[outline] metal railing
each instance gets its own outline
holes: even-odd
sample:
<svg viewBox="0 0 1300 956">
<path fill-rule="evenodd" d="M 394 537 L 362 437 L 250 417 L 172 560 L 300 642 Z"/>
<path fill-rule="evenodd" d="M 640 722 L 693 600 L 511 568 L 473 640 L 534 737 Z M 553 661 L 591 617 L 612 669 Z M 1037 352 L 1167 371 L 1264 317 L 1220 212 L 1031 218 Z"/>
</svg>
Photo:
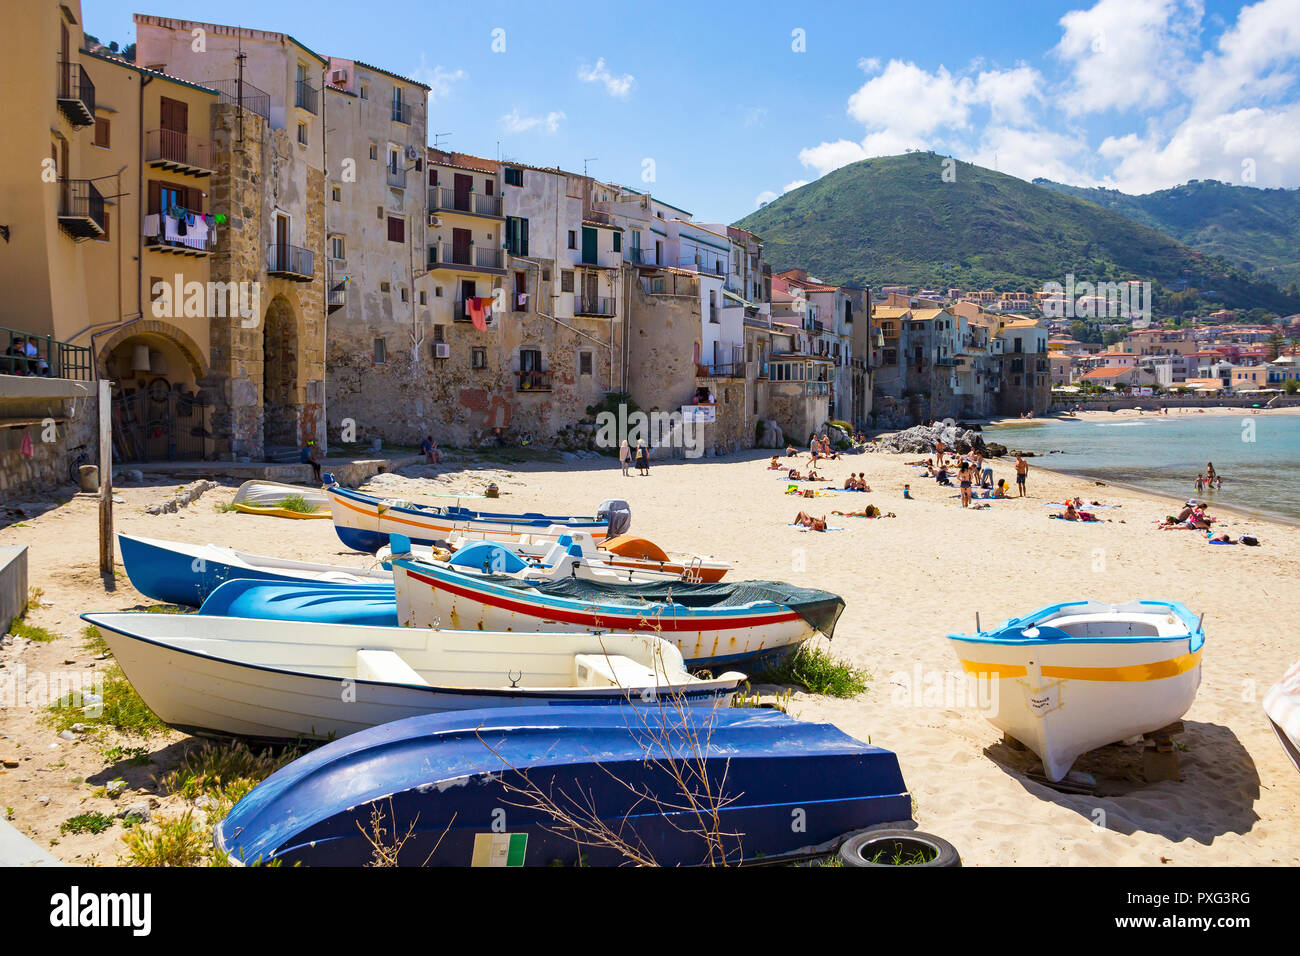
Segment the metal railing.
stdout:
<svg viewBox="0 0 1300 956">
<path fill-rule="evenodd" d="M 308 82 L 304 80 L 297 80 L 295 86 L 295 106 L 314 114 L 318 114 L 319 91 Z"/>
<path fill-rule="evenodd" d="M 684 257 L 678 262 L 681 268 L 694 268 L 698 273 L 717 275 L 726 275 L 726 260 L 719 258 L 710 262 L 705 256 L 695 256 L 693 257 Z"/>
<path fill-rule="evenodd" d="M 257 115 L 269 120 L 271 98 L 269 94 L 246 81 L 242 83 L 236 79 L 205 82 L 200 84 L 219 93 L 218 103 L 236 105 Z"/>
<path fill-rule="evenodd" d="M 550 391 L 552 387 L 552 375 L 551 371 L 531 370 L 520 370 L 517 374 L 518 378 L 517 385 L 517 391 Z"/>
<path fill-rule="evenodd" d="M 748 374 L 748 362 L 733 362 L 725 364 L 703 364 L 697 365 L 697 377 L 730 378 L 746 378 Z"/>
<path fill-rule="evenodd" d="M 89 126 L 95 123 L 95 86 L 80 63 L 59 60 L 58 65 L 58 92 L 57 99 L 60 107 L 75 126 Z"/>
<path fill-rule="evenodd" d="M 502 197 L 470 192 L 459 192 L 452 187 L 429 187 L 428 194 L 430 211 L 450 211 L 469 212 L 486 216 L 501 217 L 503 213 Z"/>
<path fill-rule="evenodd" d="M 412 105 L 407 103 L 395 102 L 392 104 L 391 115 L 392 121 L 408 125 L 411 125 Z"/>
<path fill-rule="evenodd" d="M 206 169 L 210 168 L 210 144 L 185 132 L 163 129 L 156 129 L 146 133 L 145 142 L 145 161 L 152 163 L 164 163 L 198 167 Z"/>
<path fill-rule="evenodd" d="M 456 265 L 490 269 L 504 269 L 504 251 L 499 248 L 483 246 L 457 246 L 453 243 L 445 242 L 437 242 L 429 245 L 429 257 L 428 264 L 430 268 L 440 265 Z"/>
<path fill-rule="evenodd" d="M 310 278 L 314 276 L 314 251 L 287 244 L 272 244 L 268 251 L 268 272 L 279 273 Z"/>
<path fill-rule="evenodd" d="M 147 390 L 128 396 L 114 394 L 112 404 L 114 456 L 124 461 L 200 460 L 208 458 L 213 436 L 208 427 L 210 403 L 201 393 L 197 396 L 170 391 L 159 394 Z"/>
<path fill-rule="evenodd" d="M 143 219 L 141 228 L 143 236 L 151 241 L 151 246 L 212 252 L 216 245 L 216 230 L 205 226 L 201 230 L 187 226 L 184 234 L 179 233 L 179 223 L 170 217 L 155 213 L 146 215 Z"/>
<path fill-rule="evenodd" d="M 406 185 L 407 173 L 406 169 L 403 167 L 394 168 L 390 166 L 386 167 L 387 177 L 387 184 L 391 187 L 404 189 Z"/>
<path fill-rule="evenodd" d="M 102 234 L 105 228 L 103 196 L 93 182 L 86 180 L 59 179 L 60 189 L 58 214 L 59 220 L 91 220 L 98 228 L 98 232 L 89 229 L 88 234 Z"/>
<path fill-rule="evenodd" d="M 91 351 L 89 347 L 74 346 L 48 336 L 34 336 L 22 331 L 0 327 L 0 374 L 49 377 L 87 381 L 91 379 Z"/>
<path fill-rule="evenodd" d="M 627 261 L 637 265 L 648 266 L 660 264 L 655 261 L 654 249 L 632 248 L 625 251 L 625 257 Z"/>
<path fill-rule="evenodd" d="M 574 302 L 574 315 L 614 316 L 615 312 L 615 300 L 611 297 L 607 297 L 580 295 L 575 295 Z"/>
</svg>

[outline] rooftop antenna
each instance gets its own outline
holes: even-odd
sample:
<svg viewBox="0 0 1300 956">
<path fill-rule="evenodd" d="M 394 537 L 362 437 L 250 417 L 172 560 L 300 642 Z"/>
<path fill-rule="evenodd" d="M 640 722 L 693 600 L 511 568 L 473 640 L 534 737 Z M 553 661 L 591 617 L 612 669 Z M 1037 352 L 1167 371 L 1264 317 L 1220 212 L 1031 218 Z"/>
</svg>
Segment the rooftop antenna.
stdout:
<svg viewBox="0 0 1300 956">
<path fill-rule="evenodd" d="M 244 64 L 247 56 L 242 49 L 242 34 L 238 39 L 238 45 L 236 57 L 237 65 L 237 92 L 238 142 L 242 144 L 244 140 L 243 131 L 243 109 L 242 105 Z"/>
<path fill-rule="evenodd" d="M 436 149 L 441 149 L 440 140 L 450 137 L 453 133 L 449 132 L 444 132 L 442 133 L 435 133 L 433 147 Z"/>
<path fill-rule="evenodd" d="M 592 157 L 590 158 L 584 158 L 584 176 L 588 176 L 588 163 L 600 159 L 597 157 Z"/>
</svg>

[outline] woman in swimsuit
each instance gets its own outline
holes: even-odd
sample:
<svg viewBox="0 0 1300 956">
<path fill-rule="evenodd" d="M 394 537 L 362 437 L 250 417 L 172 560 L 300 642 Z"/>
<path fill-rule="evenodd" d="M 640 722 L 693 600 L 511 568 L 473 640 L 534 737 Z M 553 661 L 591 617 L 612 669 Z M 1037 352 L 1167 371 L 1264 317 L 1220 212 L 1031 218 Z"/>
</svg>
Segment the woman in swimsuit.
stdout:
<svg viewBox="0 0 1300 956">
<path fill-rule="evenodd" d="M 969 506 L 971 501 L 972 475 L 972 471 L 971 467 L 968 463 L 963 465 L 959 474 L 960 482 L 960 487 L 961 503 L 964 508 Z"/>
<path fill-rule="evenodd" d="M 794 523 L 796 525 L 808 528 L 815 531 L 825 531 L 827 527 L 825 517 L 817 518 L 800 511 L 796 517 Z"/>
</svg>

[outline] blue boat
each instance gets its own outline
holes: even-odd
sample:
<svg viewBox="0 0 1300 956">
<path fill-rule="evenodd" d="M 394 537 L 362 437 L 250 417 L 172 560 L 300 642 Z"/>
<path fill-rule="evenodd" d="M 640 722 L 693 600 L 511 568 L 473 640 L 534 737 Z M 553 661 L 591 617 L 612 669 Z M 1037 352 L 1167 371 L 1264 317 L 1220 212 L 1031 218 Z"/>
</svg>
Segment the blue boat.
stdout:
<svg viewBox="0 0 1300 956">
<path fill-rule="evenodd" d="M 124 565 L 131 583 L 141 594 L 164 603 L 199 607 L 217 587 L 230 580 L 242 579 L 266 582 L 318 582 L 392 586 L 391 571 L 381 569 L 354 569 L 325 564 L 267 557 L 211 544 L 198 545 L 124 534 L 118 534 L 118 541 Z"/>
<path fill-rule="evenodd" d="M 265 620 L 277 620 L 370 626 L 398 626 L 396 602 L 393 585 L 373 585 L 306 582 L 284 583 L 237 579 L 222 584 L 211 593 L 199 609 L 200 615 Z"/>
<path fill-rule="evenodd" d="M 389 534 L 400 534 L 419 545 L 440 545 L 459 535 L 511 542 L 525 535 L 537 534 L 557 525 L 588 533 L 596 543 L 626 531 L 630 523 L 630 510 L 625 501 L 603 501 L 595 516 L 549 515 L 535 512 L 512 514 L 469 510 L 459 506 L 436 506 L 384 499 L 331 484 L 326 489 L 337 535 L 346 546 L 358 551 L 374 553 L 389 543 Z"/>
<path fill-rule="evenodd" d="M 233 861 L 357 867 L 373 862 L 373 814 L 379 814 L 390 844 L 401 842 L 398 865 L 499 866 L 756 863 L 830 853 L 851 833 L 876 825 L 910 821 L 910 802 L 895 753 L 859 742 L 831 725 L 799 721 L 775 710 L 553 706 L 440 713 L 399 720 L 329 743 L 279 770 L 247 794 L 216 827 L 215 842 Z M 564 826 L 545 801 L 588 829 L 604 829 L 611 837 L 599 840 Z"/>
</svg>

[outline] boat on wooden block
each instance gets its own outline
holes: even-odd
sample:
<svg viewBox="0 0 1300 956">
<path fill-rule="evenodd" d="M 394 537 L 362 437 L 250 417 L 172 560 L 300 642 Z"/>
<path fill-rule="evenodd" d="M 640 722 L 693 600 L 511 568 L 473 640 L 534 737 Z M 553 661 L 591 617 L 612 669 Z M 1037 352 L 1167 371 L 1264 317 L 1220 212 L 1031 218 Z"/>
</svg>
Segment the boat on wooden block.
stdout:
<svg viewBox="0 0 1300 956">
<path fill-rule="evenodd" d="M 382 568 L 366 569 L 284 559 L 253 554 L 213 544 L 198 545 L 118 533 L 118 541 L 125 568 L 133 586 L 143 595 L 162 602 L 197 607 L 221 584 L 234 579 L 287 582 L 304 581 L 362 584 L 392 583 L 391 572 Z"/>
<path fill-rule="evenodd" d="M 1174 602 L 1133 600 L 1119 605 L 1085 601 L 1056 604 L 973 635 L 947 635 L 965 672 L 976 682 L 977 699 L 990 702 L 985 716 L 999 729 L 1025 745 L 1041 758 L 1049 781 L 1061 781 L 1081 753 L 1156 731 L 1180 719 L 1193 702 L 1200 682 L 1204 632 L 1200 622 L 1184 605 Z"/>
<path fill-rule="evenodd" d="M 607 630 L 657 633 L 676 644 L 690 667 L 717 666 L 743 662 L 752 670 L 794 652 L 800 644 L 819 633 L 830 639 L 845 604 L 841 598 L 830 592 L 775 582 L 757 581 L 697 583 L 674 580 L 628 584 L 614 584 L 572 577 L 544 580 L 508 573 L 467 574 L 445 563 L 422 561 L 416 555 L 395 553 L 392 559 L 399 622 L 405 626 L 448 626 L 456 629 L 555 632 L 581 630 L 596 633 Z"/>
<path fill-rule="evenodd" d="M 584 531 L 599 543 L 610 533 L 611 521 L 622 531 L 630 521 L 630 510 L 624 501 L 605 501 L 594 516 L 561 516 L 536 513 L 512 514 L 474 511 L 455 505 L 427 505 L 377 497 L 330 484 L 326 489 L 337 535 L 344 544 L 355 550 L 374 553 L 387 544 L 389 534 L 402 534 L 418 545 L 445 544 L 453 535 L 468 534 L 488 540 L 515 541 L 522 535 L 539 532 L 553 525 Z"/>
<path fill-rule="evenodd" d="M 1271 687 L 1263 700 L 1263 708 L 1289 760 L 1300 772 L 1300 660 L 1284 676 L 1281 681 Z"/>
<path fill-rule="evenodd" d="M 453 631 L 138 612 L 85 613 L 82 618 L 98 628 L 128 680 L 159 719 L 184 732 L 271 740 L 330 739 L 402 718 L 443 711 L 564 704 L 654 706 L 661 696 L 690 707 L 725 705 L 744 675 L 732 671 L 710 680 L 691 676 L 673 644 L 648 635 L 578 633 L 555 635 Z"/>
<path fill-rule="evenodd" d="M 253 479 L 242 483 L 231 503 L 235 509 L 245 513 L 302 519 L 330 518 L 329 499 L 320 488 L 288 484 L 258 479 Z M 301 498 L 308 510 L 298 510 L 284 507 L 285 498 Z"/>
<path fill-rule="evenodd" d="M 215 828 L 215 842 L 233 861 L 331 866 L 363 866 L 372 862 L 372 814 L 382 815 L 386 832 L 406 835 L 395 862 L 408 866 L 687 865 L 770 862 L 831 852 L 850 833 L 875 825 L 911 821 L 910 799 L 895 754 L 856 740 L 831 725 L 800 721 L 771 709 L 552 707 L 436 714 L 388 724 L 325 745 L 282 768 L 248 793 Z M 571 836 L 550 806 L 610 835 L 605 840 Z"/>
</svg>

